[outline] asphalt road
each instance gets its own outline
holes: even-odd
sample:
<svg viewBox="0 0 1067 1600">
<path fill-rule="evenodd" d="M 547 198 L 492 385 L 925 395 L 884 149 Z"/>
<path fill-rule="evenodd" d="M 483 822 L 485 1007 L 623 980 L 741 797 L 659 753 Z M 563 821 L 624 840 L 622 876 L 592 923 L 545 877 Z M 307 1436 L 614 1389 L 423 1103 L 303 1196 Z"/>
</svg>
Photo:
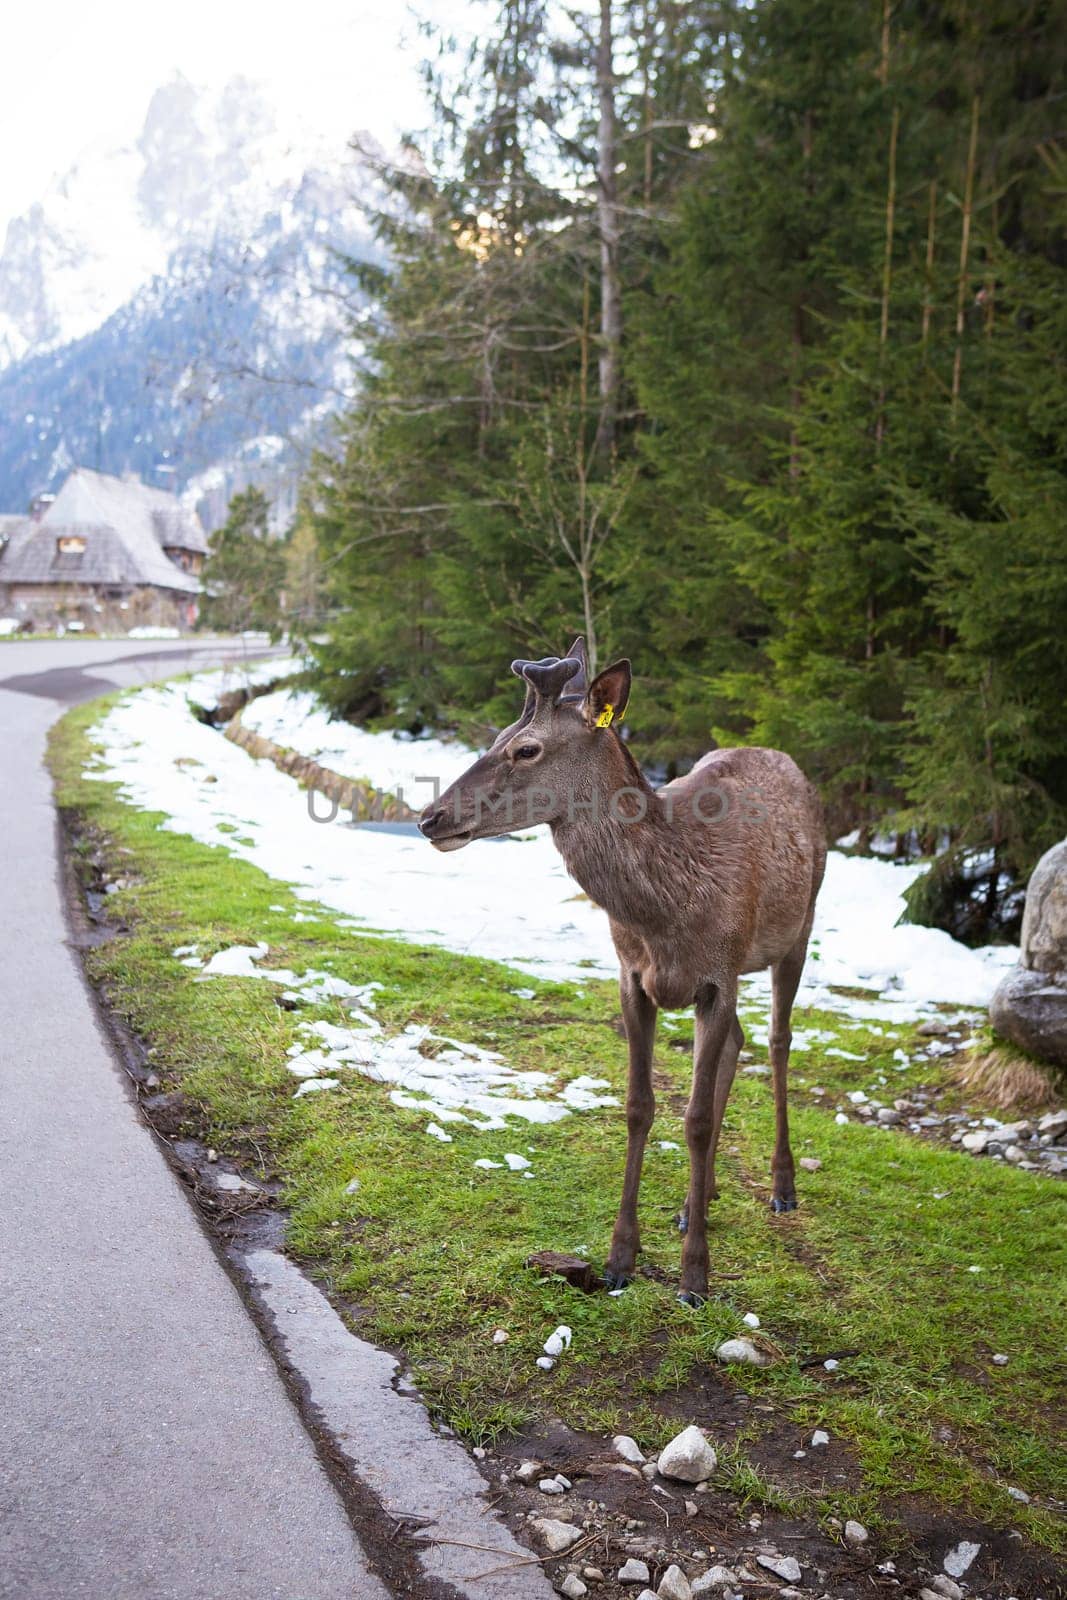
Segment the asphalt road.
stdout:
<svg viewBox="0 0 1067 1600">
<path fill-rule="evenodd" d="M 164 677 L 241 653 L 241 642 L 200 644 L 68 641 L 0 643 L 0 800 L 2 811 L 0 1014 L 0 1596 L 31 1600 L 383 1600 L 386 1592 L 369 1572 L 352 1526 L 248 1314 L 157 1148 L 137 1117 L 92 1007 L 65 925 L 50 782 L 43 764 L 46 731 L 65 706 L 118 686 Z"/>
</svg>

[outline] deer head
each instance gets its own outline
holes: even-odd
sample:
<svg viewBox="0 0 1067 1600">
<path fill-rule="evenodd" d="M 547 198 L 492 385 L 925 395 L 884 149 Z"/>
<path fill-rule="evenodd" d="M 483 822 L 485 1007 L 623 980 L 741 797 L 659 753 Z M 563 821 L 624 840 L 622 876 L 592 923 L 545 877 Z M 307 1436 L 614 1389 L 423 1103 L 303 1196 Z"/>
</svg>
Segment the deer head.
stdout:
<svg viewBox="0 0 1067 1600">
<path fill-rule="evenodd" d="M 420 831 L 441 851 L 457 850 L 476 838 L 499 837 L 517 828 L 559 821 L 585 789 L 584 777 L 604 740 L 619 743 L 613 724 L 622 718 L 630 691 L 631 673 L 629 661 L 618 661 L 588 683 L 584 640 L 579 636 L 564 657 L 513 661 L 511 670 L 524 681 L 526 692 L 521 714 L 444 794 L 425 808 L 419 820 Z"/>
</svg>

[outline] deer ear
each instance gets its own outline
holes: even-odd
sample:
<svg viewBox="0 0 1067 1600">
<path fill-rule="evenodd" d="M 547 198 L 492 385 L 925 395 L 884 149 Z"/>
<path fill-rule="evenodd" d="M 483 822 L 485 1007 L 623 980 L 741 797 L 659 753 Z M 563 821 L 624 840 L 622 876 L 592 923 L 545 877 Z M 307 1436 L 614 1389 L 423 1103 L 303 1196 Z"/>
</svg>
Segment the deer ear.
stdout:
<svg viewBox="0 0 1067 1600">
<path fill-rule="evenodd" d="M 606 727 L 620 722 L 625 713 L 630 693 L 632 677 L 630 660 L 624 658 L 603 670 L 589 686 L 582 708 L 587 721 L 593 726 Z"/>
</svg>

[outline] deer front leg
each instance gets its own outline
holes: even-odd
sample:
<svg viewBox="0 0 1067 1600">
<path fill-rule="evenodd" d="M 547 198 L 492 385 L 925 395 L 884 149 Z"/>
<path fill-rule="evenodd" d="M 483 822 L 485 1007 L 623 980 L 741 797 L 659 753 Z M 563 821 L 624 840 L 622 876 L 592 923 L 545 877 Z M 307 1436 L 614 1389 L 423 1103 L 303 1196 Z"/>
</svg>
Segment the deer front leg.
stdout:
<svg viewBox="0 0 1067 1600">
<path fill-rule="evenodd" d="M 620 994 L 629 1050 L 629 1072 L 627 1102 L 627 1153 L 622 1196 L 605 1273 L 608 1289 L 623 1288 L 633 1276 L 639 1242 L 637 1204 L 644 1150 L 654 1114 L 654 1098 L 652 1086 L 652 1060 L 657 1008 L 645 992 L 634 973 L 620 976 Z"/>
<path fill-rule="evenodd" d="M 736 982 L 729 987 L 719 986 L 709 996 L 697 998 L 693 1086 L 685 1118 L 686 1136 L 690 1160 L 690 1180 L 687 1206 L 688 1225 L 683 1246 L 679 1298 L 685 1305 L 698 1306 L 706 1300 L 708 1275 L 707 1212 L 709 1193 L 709 1161 L 716 1118 L 716 1086 L 721 1057 L 736 1023 Z"/>
<path fill-rule="evenodd" d="M 735 1075 L 740 1051 L 744 1044 L 745 1037 L 737 1017 L 721 1053 L 716 1072 L 713 1111 L 713 1123 L 707 1163 L 707 1196 L 709 1201 L 718 1199 L 715 1165 L 726 1105 Z M 689 1201 L 687 1197 L 678 1219 L 679 1231 L 684 1234 L 688 1229 Z"/>
</svg>

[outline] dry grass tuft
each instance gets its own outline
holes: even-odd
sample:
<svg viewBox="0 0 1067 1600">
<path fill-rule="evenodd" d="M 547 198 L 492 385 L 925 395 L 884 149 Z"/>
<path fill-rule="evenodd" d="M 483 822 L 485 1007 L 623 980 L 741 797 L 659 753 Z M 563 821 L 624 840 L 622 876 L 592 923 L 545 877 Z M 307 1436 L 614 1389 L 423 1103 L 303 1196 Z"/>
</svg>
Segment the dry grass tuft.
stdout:
<svg viewBox="0 0 1067 1600">
<path fill-rule="evenodd" d="M 970 1055 L 956 1070 L 953 1075 L 962 1087 L 981 1096 L 999 1110 L 1036 1109 L 1059 1102 L 1063 1097 L 1063 1087 L 1053 1068 L 1044 1066 L 1007 1044 L 999 1043 L 990 1048 L 983 1048 Z"/>
</svg>

